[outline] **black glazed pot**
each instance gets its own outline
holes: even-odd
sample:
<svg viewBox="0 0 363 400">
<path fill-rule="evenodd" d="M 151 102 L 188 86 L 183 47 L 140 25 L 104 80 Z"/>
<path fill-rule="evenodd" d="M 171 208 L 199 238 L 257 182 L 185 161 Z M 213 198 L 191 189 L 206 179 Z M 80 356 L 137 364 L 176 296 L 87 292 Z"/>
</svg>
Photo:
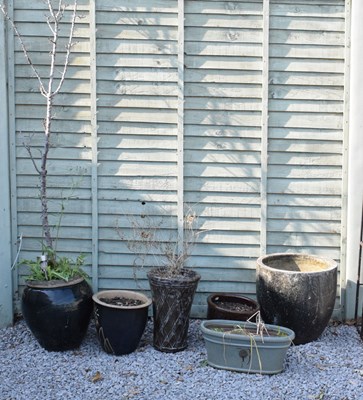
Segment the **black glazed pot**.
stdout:
<svg viewBox="0 0 363 400">
<path fill-rule="evenodd" d="M 154 268 L 147 274 L 151 289 L 153 304 L 153 317 L 154 321 L 153 340 L 153 345 L 157 350 L 165 352 L 177 352 L 187 348 L 187 339 L 189 324 L 189 318 L 195 292 L 201 275 L 192 270 L 182 268 L 181 275 L 173 277 L 168 277 L 163 274 L 164 268 Z"/>
<path fill-rule="evenodd" d="M 42 347 L 49 351 L 62 351 L 74 349 L 79 347 L 86 333 L 92 313 L 93 306 L 92 299 L 92 291 L 88 283 L 82 278 L 77 278 L 67 282 L 59 280 L 49 281 L 28 281 L 22 296 L 22 312 L 25 320 L 29 328 Z"/>
<path fill-rule="evenodd" d="M 250 298 L 234 293 L 215 293 L 210 295 L 207 299 L 208 308 L 207 319 L 220 319 L 229 320 L 246 321 L 250 318 L 259 310 L 259 306 L 257 302 Z M 239 305 L 241 306 L 241 310 L 236 308 L 228 307 L 228 303 Z"/>
<path fill-rule="evenodd" d="M 277 253 L 260 257 L 257 261 L 256 278 L 256 284 L 257 300 L 260 306 L 262 319 L 267 323 L 288 327 L 295 332 L 294 344 L 303 344 L 316 340 L 325 329 L 332 315 L 336 298 L 337 282 L 337 263 L 333 260 L 306 254 L 292 253 Z"/>
<path fill-rule="evenodd" d="M 104 290 L 93 295 L 95 320 L 98 337 L 103 350 L 109 354 L 120 355 L 128 354 L 136 350 L 139 344 L 147 323 L 148 313 L 148 309 L 151 303 L 151 299 L 140 293 L 124 290 Z M 134 300 L 139 300 L 143 303 L 139 305 L 130 305 L 126 306 L 109 304 L 101 299 L 111 299 L 115 297 L 123 297 Z"/>
</svg>

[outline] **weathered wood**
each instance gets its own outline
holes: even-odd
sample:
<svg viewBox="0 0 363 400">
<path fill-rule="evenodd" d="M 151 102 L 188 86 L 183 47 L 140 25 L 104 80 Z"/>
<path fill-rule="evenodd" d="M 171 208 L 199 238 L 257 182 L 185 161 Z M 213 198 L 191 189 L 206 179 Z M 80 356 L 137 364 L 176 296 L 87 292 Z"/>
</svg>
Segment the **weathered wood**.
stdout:
<svg viewBox="0 0 363 400">
<path fill-rule="evenodd" d="M 8 116 L 8 94 L 7 77 L 4 72 L 7 71 L 7 63 L 5 25 L 4 20 L 2 15 L 0 15 L 0 102 L 2 105 L 2 116 L 0 120 L 0 135 L 2 143 L 0 150 L 0 184 L 2 189 L 0 196 L 0 225 L 2 228 L 2 239 L 0 243 L 0 257 L 1 261 L 0 274 L 0 328 L 7 327 L 13 323 L 13 303 L 12 299 L 13 291 L 13 283 L 11 267 L 12 263 L 12 246 L 11 203 L 10 168 L 10 159 L 9 154 L 10 142 L 10 138 L 8 134 L 9 125 Z"/>
<path fill-rule="evenodd" d="M 198 226 L 207 231 L 199 236 L 191 258 L 186 264 L 198 269 L 202 276 L 193 308 L 194 315 L 205 314 L 207 293 L 224 290 L 255 294 L 254 275 L 256 257 L 265 252 L 306 251 L 339 259 L 344 232 L 342 228 L 342 192 L 344 153 L 346 66 L 345 2 L 341 0 L 302 0 L 297 4 L 287 0 L 179 1 L 157 0 L 112 0 L 108 2 L 83 0 L 76 36 L 79 41 L 69 67 L 69 79 L 56 103 L 55 138 L 49 170 L 49 193 L 52 200 L 52 224 L 69 187 L 74 187 L 73 198 L 67 201 L 59 245 L 61 250 L 74 256 L 80 249 L 87 254 L 87 268 L 101 288 L 149 288 L 145 270 L 140 272 L 139 283 L 133 280 L 134 256 L 115 229 L 117 223 L 128 234 L 132 225 L 125 215 L 138 217 L 147 208 L 153 218 L 160 218 L 163 213 L 171 216 L 164 236 L 176 229 L 184 201 L 193 207 L 198 216 Z M 39 250 L 40 225 L 37 203 L 37 179 L 22 143 L 31 140 L 36 155 L 41 142 L 43 99 L 36 97 L 37 81 L 29 76 L 24 59 L 18 48 L 12 55 L 15 65 L 16 137 L 13 154 L 16 165 L 18 221 L 14 228 L 26 231 L 23 254 L 33 258 Z M 48 54 L 44 45 L 45 31 L 37 27 L 43 19 L 43 1 L 15 0 L 15 17 L 32 48 L 34 62 L 40 65 L 40 75 L 45 77 Z M 19 282 L 23 285 L 26 270 L 21 269 Z"/>
</svg>

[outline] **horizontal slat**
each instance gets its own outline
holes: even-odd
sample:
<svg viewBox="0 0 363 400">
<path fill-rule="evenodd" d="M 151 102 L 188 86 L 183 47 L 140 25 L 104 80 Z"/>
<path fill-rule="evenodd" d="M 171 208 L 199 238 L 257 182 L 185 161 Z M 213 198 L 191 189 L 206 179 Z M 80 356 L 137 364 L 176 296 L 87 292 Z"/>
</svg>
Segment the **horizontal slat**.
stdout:
<svg viewBox="0 0 363 400">
<path fill-rule="evenodd" d="M 284 139 L 291 140 L 295 139 L 300 140 L 318 140 L 324 141 L 327 145 L 332 141 L 341 141 L 342 135 L 341 130 L 327 129 L 311 129 L 291 128 L 287 129 L 281 127 L 277 128 L 269 127 L 269 137 L 273 139 Z M 275 102 L 275 104 L 279 104 L 280 102 Z"/>
<path fill-rule="evenodd" d="M 279 164 L 281 165 L 270 165 L 269 168 L 268 175 L 273 178 L 280 178 L 293 179 L 298 178 L 321 179 L 342 179 L 342 171 L 341 166 L 327 166 L 323 165 L 318 168 L 315 166 L 299 166 L 295 165 L 291 166 L 286 166 Z"/>
<path fill-rule="evenodd" d="M 297 85 L 310 86 L 310 85 L 325 86 L 344 86 L 344 75 L 335 73 L 326 73 L 322 70 L 319 74 L 307 72 L 294 73 L 290 72 L 278 71 L 280 72 L 270 72 L 269 77 L 269 83 L 272 84 Z"/>
<path fill-rule="evenodd" d="M 304 194 L 308 195 L 313 194 L 321 195 L 319 194 L 332 195 L 337 195 L 341 193 L 341 181 L 338 179 L 334 180 L 318 179 L 308 180 L 310 179 L 278 179 L 270 178 L 268 182 L 268 193 L 286 193 Z"/>
<path fill-rule="evenodd" d="M 270 9 L 270 15 L 273 16 L 280 16 L 278 15 L 287 16 L 326 18 L 329 16 L 332 18 L 345 18 L 345 13 L 344 4 L 340 4 L 334 5 L 333 4 L 327 5 L 323 5 L 311 3 L 309 4 L 300 3 L 298 7 L 293 4 L 277 4 L 276 2 L 272 2 Z"/>
<path fill-rule="evenodd" d="M 129 109 L 114 107 L 106 107 L 104 108 L 99 108 L 98 115 L 99 121 L 130 122 L 136 122 L 158 124 L 177 124 L 177 116 L 176 111 L 172 110 L 162 109 L 164 110 L 150 109 Z M 76 118 L 81 117 L 79 110 L 76 114 Z"/>
<path fill-rule="evenodd" d="M 311 220 L 334 221 L 339 221 L 341 217 L 341 212 L 340 208 L 327 207 L 319 206 L 314 207 L 310 206 L 310 207 L 299 206 L 292 204 L 292 207 L 280 206 L 270 206 L 269 213 L 269 219 L 289 219 L 294 220 L 294 219 L 307 221 Z"/>
<path fill-rule="evenodd" d="M 317 113 L 310 113 L 306 112 L 302 113 L 282 112 L 269 112 L 269 126 L 274 127 L 308 128 L 327 129 L 343 129 L 343 122 L 342 115 L 337 114 Z"/>
<path fill-rule="evenodd" d="M 322 30 L 313 31 L 309 30 L 308 31 L 300 30 L 299 31 L 276 29 L 270 29 L 270 45 L 283 44 L 301 44 L 314 46 L 318 45 L 329 46 L 327 45 L 338 46 L 344 46 L 344 32 L 334 32 L 326 31 L 322 32 Z M 331 29 L 331 27 L 326 24 L 323 28 L 327 29 Z"/>
<path fill-rule="evenodd" d="M 96 50 L 98 54 L 107 54 L 111 53 L 116 54 L 145 54 L 149 54 L 153 55 L 156 54 L 160 54 L 175 55 L 177 52 L 177 44 L 170 40 L 168 41 L 157 41 L 141 40 L 135 41 L 131 40 L 103 39 L 99 39 L 96 44 L 97 48 Z"/>
<path fill-rule="evenodd" d="M 328 234 L 327 232 L 321 233 L 306 233 L 296 232 L 292 233 L 290 232 L 288 233 L 274 233 L 273 235 L 269 235 L 268 240 L 268 245 L 300 246 L 319 247 L 328 247 L 339 248 L 340 244 L 340 235 L 334 234 Z"/>
<path fill-rule="evenodd" d="M 228 168 L 225 164 L 260 164 L 260 154 L 257 149 L 257 152 L 249 151 L 215 151 L 209 150 L 206 155 L 206 152 L 202 150 L 190 150 L 186 152 L 184 159 L 186 163 L 197 162 L 204 163 L 208 164 L 215 163 L 216 168 L 220 163 L 222 168 Z"/>
<path fill-rule="evenodd" d="M 277 71 L 284 72 L 290 71 L 294 72 L 327 73 L 344 73 L 344 59 L 315 59 L 305 57 L 303 58 L 296 58 L 270 57 L 269 62 L 269 67 L 270 71 Z"/>
<path fill-rule="evenodd" d="M 294 85 L 271 85 L 269 88 L 269 98 L 276 99 L 281 99 L 302 100 L 304 99 L 309 100 L 313 99 L 317 100 L 336 101 L 343 101 L 343 92 L 341 87 L 327 87 L 315 85 L 315 86 L 307 86 L 302 87 Z"/>
<path fill-rule="evenodd" d="M 267 199 L 269 205 L 292 206 L 319 207 L 318 211 L 322 211 L 325 207 L 327 208 L 332 207 L 336 209 L 340 208 L 342 204 L 342 200 L 340 196 L 310 195 L 309 196 L 303 195 L 295 195 L 273 194 L 269 194 Z"/>
<path fill-rule="evenodd" d="M 137 11 L 137 13 L 134 11 L 126 10 L 121 13 L 114 12 L 106 9 L 101 10 L 97 10 L 97 25 L 101 24 L 120 25 L 125 25 L 142 27 L 151 25 L 161 27 L 159 26 L 170 27 L 177 26 L 177 17 L 176 13 L 170 12 L 154 13 L 147 11 L 143 12 Z"/>
<path fill-rule="evenodd" d="M 193 110 L 192 112 L 186 113 L 185 118 L 185 124 L 207 125 L 240 126 L 259 126 L 262 124 L 261 119 L 261 114 L 258 110 L 257 112 L 251 111 L 236 111 L 238 112 L 230 111 L 215 111 L 211 113 L 197 110 Z"/>
<path fill-rule="evenodd" d="M 231 28 L 227 29 L 222 29 L 218 27 L 213 28 L 195 27 L 185 27 L 185 38 L 186 42 L 191 41 L 215 42 L 222 43 L 262 43 L 262 29 L 254 30 L 251 29 L 247 30 L 235 29 Z"/>
<path fill-rule="evenodd" d="M 124 176 L 128 177 L 133 176 L 144 176 L 150 177 L 157 176 L 161 177 L 166 176 L 176 176 L 176 172 L 177 168 L 175 163 L 165 163 L 167 162 L 159 163 L 144 162 L 140 163 L 132 162 L 115 163 L 106 161 L 101 163 L 98 169 L 99 176 Z"/>
<path fill-rule="evenodd" d="M 99 10 L 117 12 L 126 12 L 131 10 L 134 12 L 146 12 L 152 13 L 156 12 L 161 13 L 176 12 L 177 8 L 177 0 L 168 1 L 170 0 L 153 0 L 152 6 L 148 0 L 139 0 L 136 2 L 132 0 L 123 0 L 122 4 L 117 0 L 108 0 L 106 4 L 102 2 L 98 2 L 96 8 L 97 12 Z"/>
<path fill-rule="evenodd" d="M 20 33 L 21 31 L 24 38 L 30 37 L 43 38 L 48 38 L 53 34 L 44 20 L 44 14 L 42 14 L 39 20 L 33 19 L 29 19 L 29 16 L 27 16 L 29 22 L 17 22 L 17 27 Z M 85 38 L 89 38 L 90 35 L 89 26 L 85 25 L 83 18 L 81 19 L 77 18 L 77 23 L 74 28 L 73 35 L 75 39 Z M 59 32 L 59 38 L 68 38 L 71 29 L 70 18 L 65 17 L 62 21 L 62 28 Z M 15 13 L 15 18 L 17 18 L 17 13 Z M 45 43 L 49 44 L 48 39 Z"/>
<path fill-rule="evenodd" d="M 162 162 L 175 162 L 176 164 L 177 158 L 175 152 L 156 150 L 152 150 L 144 149 L 141 153 L 140 149 L 108 149 L 104 150 L 99 150 L 98 161 L 129 161 Z"/>
<path fill-rule="evenodd" d="M 228 178 L 239 177 L 253 179 L 260 178 L 261 174 L 260 170 L 260 166 L 254 165 L 243 166 L 237 165 L 238 166 L 228 164 L 224 165 L 219 162 L 219 165 L 202 163 L 188 163 L 185 166 L 184 171 L 186 177 L 195 177 L 206 178 L 218 176 L 218 178 Z"/>
<path fill-rule="evenodd" d="M 66 164 L 63 160 L 50 160 L 47 166 L 48 175 L 56 175 L 60 176 L 65 175 L 80 175 L 89 174 L 91 166 L 89 160 L 80 160 L 74 159 L 72 160 L 67 160 Z M 32 172 L 34 167 L 30 159 L 19 159 L 17 162 L 17 173 L 20 175 L 29 175 L 29 172 Z"/>
<path fill-rule="evenodd" d="M 283 152 L 270 153 L 269 162 L 270 166 L 277 165 L 289 165 L 312 166 L 322 167 L 327 166 L 341 166 L 342 162 L 342 156 L 335 154 L 320 154 L 308 153 L 304 152 L 303 147 L 301 147 L 300 153 L 294 153 L 287 150 Z"/>
<path fill-rule="evenodd" d="M 311 220 L 307 221 L 303 220 L 269 220 L 267 226 L 269 232 L 284 232 L 307 233 L 314 233 L 321 234 L 325 233 L 334 234 L 341 234 L 341 227 L 340 222 L 336 221 L 331 221 Z M 320 244 L 320 240 L 318 243 Z"/>
<path fill-rule="evenodd" d="M 274 139 L 269 142 L 269 148 L 270 152 L 279 152 L 278 156 L 279 155 L 283 155 L 279 153 L 289 152 L 316 153 L 327 154 L 340 154 L 342 150 L 342 145 L 341 141 L 333 141 L 327 142 L 323 140 L 303 140 L 305 139 L 297 140 L 290 140 Z M 307 154 L 305 156 L 309 158 L 310 154 Z"/>
<path fill-rule="evenodd" d="M 177 29 L 166 29 L 158 24 L 154 24 L 157 26 L 148 25 L 141 28 L 139 24 L 129 26 L 124 28 L 120 31 L 119 27 L 120 22 L 114 25 L 110 25 L 110 20 L 108 20 L 101 25 L 100 21 L 98 19 L 97 24 L 97 38 L 100 39 L 115 40 L 113 39 L 126 40 L 171 40 L 177 40 Z"/>
<path fill-rule="evenodd" d="M 208 57 L 195 55 L 191 56 L 187 54 L 185 56 L 185 66 L 188 68 L 216 69 L 227 70 L 235 69 L 236 70 L 262 70 L 262 57 L 245 57 L 241 55 L 236 55 L 229 57 L 222 55 L 208 55 Z"/>
<path fill-rule="evenodd" d="M 212 127 L 214 126 L 207 126 L 195 125 L 189 124 L 184 127 L 184 136 L 190 138 L 199 137 L 210 138 L 210 141 L 214 141 L 215 137 L 222 138 L 250 138 L 255 139 L 261 137 L 261 131 L 259 127 L 250 127 L 242 126 L 238 127 L 224 126 Z"/>
<path fill-rule="evenodd" d="M 262 44 L 257 43 L 251 44 L 231 44 L 227 45 L 224 43 L 214 43 L 212 44 L 208 42 L 185 42 L 185 51 L 187 55 L 210 56 L 225 56 L 262 57 Z"/>
<path fill-rule="evenodd" d="M 203 96 L 208 98 L 212 97 L 216 97 L 245 98 L 261 98 L 262 94 L 261 90 L 261 86 L 257 85 L 238 85 L 238 86 L 226 84 L 205 84 L 201 83 L 199 84 L 196 83 L 192 84 L 186 85 L 185 92 L 185 96 Z"/>
<path fill-rule="evenodd" d="M 263 25 L 262 16 L 258 15 L 244 15 L 242 19 L 237 16 L 233 16 L 224 14 L 202 14 L 198 13 L 192 14 L 187 12 L 184 24 L 185 24 L 185 27 L 211 27 L 228 28 L 251 29 L 262 29 Z"/>
<path fill-rule="evenodd" d="M 212 139 L 206 136 L 204 137 L 187 137 L 185 140 L 185 149 L 192 150 L 211 150 L 209 151 L 219 150 L 224 152 L 227 151 L 241 151 L 252 152 L 254 151 L 259 152 L 261 147 L 259 140 L 253 139 L 244 141 L 237 137 L 219 137 Z"/>
<path fill-rule="evenodd" d="M 205 82 L 214 83 L 223 83 L 244 84 L 262 84 L 262 71 L 251 71 L 225 70 L 225 71 L 206 69 L 187 69 L 185 72 L 185 83 L 201 83 Z"/>
<path fill-rule="evenodd" d="M 99 81 L 98 88 L 98 93 L 103 94 L 131 95 L 136 96 L 136 95 L 147 96 L 177 96 L 177 85 L 172 83 L 146 82 L 133 83 L 121 81 L 117 82 L 107 81 Z"/>
<path fill-rule="evenodd" d="M 319 45 L 312 46 L 301 44 L 294 45 L 282 44 L 277 45 L 271 45 L 269 48 L 271 57 L 292 58 L 303 58 L 305 59 L 310 58 L 315 59 L 330 59 L 335 60 L 344 59 L 345 53 L 344 46 L 325 46 Z"/>
<path fill-rule="evenodd" d="M 299 30 L 304 31 L 323 31 L 327 30 L 335 32 L 343 32 L 345 28 L 345 23 L 343 18 L 330 18 L 329 20 L 318 18 L 307 16 L 309 17 L 284 16 L 286 15 L 276 16 L 276 15 L 272 18 L 270 18 L 269 24 L 271 29 Z"/>
<path fill-rule="evenodd" d="M 153 69 L 141 67 L 139 68 L 124 68 L 104 67 L 100 67 L 97 71 L 97 79 L 102 80 L 127 81 L 132 81 L 136 82 L 138 81 L 161 82 L 177 82 L 177 70 L 168 68 L 153 68 Z"/>
<path fill-rule="evenodd" d="M 259 0 L 258 1 L 252 0 L 254 1 L 242 2 L 234 2 L 212 1 L 207 1 L 199 2 L 191 1 L 187 2 L 185 8 L 185 12 L 188 14 L 196 13 L 197 14 L 216 14 L 221 15 L 225 14 L 230 15 L 246 16 L 251 15 L 262 15 L 262 2 Z"/>
</svg>

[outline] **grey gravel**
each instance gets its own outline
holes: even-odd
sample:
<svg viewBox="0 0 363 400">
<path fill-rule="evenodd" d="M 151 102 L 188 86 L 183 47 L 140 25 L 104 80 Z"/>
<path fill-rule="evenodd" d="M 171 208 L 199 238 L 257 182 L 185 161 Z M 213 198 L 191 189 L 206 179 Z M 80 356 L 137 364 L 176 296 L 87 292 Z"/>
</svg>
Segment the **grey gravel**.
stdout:
<svg viewBox="0 0 363 400">
<path fill-rule="evenodd" d="M 185 351 L 173 354 L 162 353 L 152 348 L 152 321 L 148 321 L 148 326 L 137 351 L 127 356 L 111 356 L 102 351 L 97 339 L 94 324 L 91 324 L 84 342 L 78 350 L 60 353 L 48 352 L 41 348 L 31 334 L 22 319 L 12 327 L 0 330 L 0 400 L 64 399 L 127 400 L 185 400 L 189 399 L 212 400 L 269 399 L 274 400 L 287 399 L 348 400 L 363 399 L 363 344 L 355 326 L 340 325 L 328 327 L 318 341 L 309 344 L 291 347 L 288 352 L 283 373 L 271 376 L 240 373 L 215 369 L 206 364 L 206 351 L 199 327 L 200 320 L 192 320 L 189 332 L 189 346 Z"/>
</svg>

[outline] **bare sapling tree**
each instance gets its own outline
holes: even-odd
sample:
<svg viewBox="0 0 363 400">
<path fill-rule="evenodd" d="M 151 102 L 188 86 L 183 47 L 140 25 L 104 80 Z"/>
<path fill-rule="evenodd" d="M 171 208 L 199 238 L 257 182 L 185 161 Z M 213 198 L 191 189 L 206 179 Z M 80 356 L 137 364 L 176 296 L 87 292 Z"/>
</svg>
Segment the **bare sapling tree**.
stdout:
<svg viewBox="0 0 363 400">
<path fill-rule="evenodd" d="M 32 59 L 29 48 L 25 44 L 23 37 L 14 21 L 9 15 L 4 5 L 0 4 L 0 8 L 5 18 L 10 24 L 18 40 L 26 60 L 30 67 L 38 82 L 40 94 L 45 98 L 46 104 L 45 116 L 43 120 L 43 126 L 44 140 L 39 162 L 34 157 L 29 144 L 24 145 L 39 176 L 40 182 L 41 218 L 44 239 L 46 247 L 51 250 L 50 254 L 54 254 L 53 243 L 53 239 L 48 214 L 47 175 L 47 166 L 49 151 L 51 147 L 52 125 L 55 115 L 53 110 L 55 97 L 59 94 L 64 83 L 67 72 L 69 66 L 71 50 L 74 44 L 73 40 L 77 14 L 77 0 L 74 0 L 72 13 L 69 31 L 66 39 L 65 50 L 61 51 L 60 38 L 60 26 L 66 10 L 67 6 L 62 0 L 58 0 L 55 2 L 51 0 L 45 0 L 48 11 L 46 15 L 46 23 L 50 32 L 49 40 L 50 50 L 49 72 L 47 77 L 42 76 Z M 63 55 L 63 60 L 59 62 L 61 55 Z"/>
</svg>

